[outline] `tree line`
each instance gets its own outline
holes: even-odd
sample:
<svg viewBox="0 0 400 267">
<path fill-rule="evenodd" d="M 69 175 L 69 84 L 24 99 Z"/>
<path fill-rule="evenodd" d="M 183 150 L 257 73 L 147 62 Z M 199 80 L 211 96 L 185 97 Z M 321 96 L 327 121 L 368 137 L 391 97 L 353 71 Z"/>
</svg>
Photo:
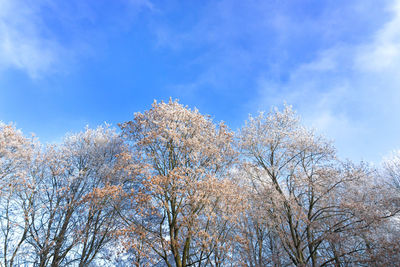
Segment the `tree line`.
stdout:
<svg viewBox="0 0 400 267">
<path fill-rule="evenodd" d="M 379 169 L 364 164 L 339 159 L 332 143 L 301 124 L 300 119 L 290 106 L 251 116 L 240 130 L 233 132 L 223 123 L 217 124 L 209 117 L 171 100 L 167 102 L 154 102 L 149 110 L 135 114 L 132 120 L 120 124 L 118 131 L 106 125 L 67 135 L 61 144 L 42 145 L 33 137 L 27 138 L 11 124 L 0 124 L 0 266 L 250 266 L 393 266 L 400 263 L 400 154 L 389 157 Z"/>
</svg>

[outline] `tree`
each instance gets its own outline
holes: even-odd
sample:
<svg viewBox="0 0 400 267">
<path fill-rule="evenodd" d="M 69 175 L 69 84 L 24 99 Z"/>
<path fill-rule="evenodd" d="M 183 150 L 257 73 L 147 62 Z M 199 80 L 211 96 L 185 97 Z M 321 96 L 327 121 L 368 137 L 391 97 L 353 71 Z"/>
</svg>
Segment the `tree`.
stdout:
<svg viewBox="0 0 400 267">
<path fill-rule="evenodd" d="M 18 259 L 21 259 L 21 254 L 25 247 L 25 241 L 27 237 L 30 224 L 29 216 L 32 212 L 32 197 L 34 190 L 34 185 L 29 175 L 29 171 L 35 152 L 35 144 L 33 140 L 26 139 L 20 131 L 16 130 L 14 126 L 0 123 L 0 238 L 1 242 L 0 247 L 0 252 L 1 266 L 13 266 Z"/>
<path fill-rule="evenodd" d="M 153 264 L 161 260 L 168 266 L 187 266 L 195 264 L 199 266 L 213 263 L 217 265 L 221 264 L 222 256 L 228 256 L 228 245 L 220 246 L 228 239 L 230 228 L 230 222 L 234 220 L 234 210 L 239 199 L 235 193 L 235 187 L 224 175 L 235 155 L 231 145 L 233 135 L 222 122 L 216 127 L 209 117 L 201 115 L 197 110 L 191 110 L 175 101 L 170 100 L 167 104 L 154 102 L 151 109 L 142 113 L 136 113 L 133 121 L 129 121 L 120 125 L 124 136 L 131 144 L 135 159 L 134 165 L 147 169 L 140 177 L 134 177 L 135 185 L 132 189 L 131 202 L 137 212 L 125 217 L 127 224 L 127 233 L 134 234 L 135 243 L 131 243 L 131 249 L 138 251 L 153 252 L 150 256 L 153 260 Z"/>
<path fill-rule="evenodd" d="M 119 180 L 122 168 L 118 156 L 124 149 L 123 143 L 116 132 L 106 126 L 92 130 L 88 128 L 83 132 L 68 136 L 62 145 L 47 148 L 37 166 L 38 170 L 35 174 L 36 192 L 33 205 L 36 212 L 31 215 L 32 223 L 29 228 L 30 234 L 29 242 L 34 248 L 35 254 L 34 263 L 40 266 L 68 266 L 73 265 L 86 266 L 91 263 L 107 244 L 113 241 L 113 235 L 118 226 L 117 211 L 121 189 L 119 185 Z"/>
<path fill-rule="evenodd" d="M 0 124 L 0 266 L 90 266 L 103 265 L 126 266 L 252 266 L 387 266 L 399 263 L 400 159 L 398 152 L 385 160 L 381 169 L 375 169 L 364 163 L 357 164 L 337 159 L 332 143 L 301 125 L 299 119 L 288 105 L 283 111 L 274 109 L 269 113 L 250 118 L 236 136 L 222 123 L 215 125 L 211 118 L 171 100 L 167 103 L 154 103 L 150 110 L 135 114 L 134 119 L 120 125 L 122 132 L 118 133 L 107 125 L 67 136 L 61 144 L 42 146 L 33 138 L 27 138 L 12 125 Z"/>
<path fill-rule="evenodd" d="M 333 264 L 339 266 L 348 261 L 350 256 L 357 254 L 365 254 L 368 248 L 361 236 L 379 218 L 384 215 L 376 212 L 377 205 L 372 204 L 379 198 L 372 198 L 372 186 L 361 192 L 356 190 L 361 184 L 365 186 L 370 184 L 371 177 L 368 171 L 361 166 L 340 163 L 336 158 L 335 151 L 331 144 L 302 126 L 292 109 L 288 106 L 281 112 L 276 109 L 267 115 L 261 114 L 255 118 L 251 117 L 239 135 L 239 146 L 242 158 L 242 169 L 247 172 L 243 177 L 247 180 L 251 191 L 250 195 L 254 195 L 252 203 L 257 203 L 247 216 L 247 231 L 242 235 L 246 238 L 253 238 L 245 243 L 243 254 L 248 255 L 249 266 L 266 265 L 265 258 L 275 259 L 272 265 L 291 264 L 298 266 L 322 266 Z M 345 245 L 339 245 L 338 240 Z"/>
<path fill-rule="evenodd" d="M 398 241 L 400 238 L 400 219 L 399 215 L 400 209 L 400 151 L 394 151 L 382 161 L 382 169 L 377 182 L 376 186 L 379 190 L 382 199 L 381 203 L 384 203 L 383 207 L 378 207 L 382 210 L 386 211 L 386 216 L 375 225 L 371 231 L 370 235 L 366 238 L 370 249 L 370 257 L 375 263 L 382 266 L 386 265 L 390 265 L 396 262 L 400 262 L 400 245 Z"/>
<path fill-rule="evenodd" d="M 383 167 L 384 175 L 383 173 L 384 179 L 388 182 L 390 186 L 400 191 L 400 151 L 394 151 L 390 156 L 385 158 L 383 162 Z"/>
</svg>

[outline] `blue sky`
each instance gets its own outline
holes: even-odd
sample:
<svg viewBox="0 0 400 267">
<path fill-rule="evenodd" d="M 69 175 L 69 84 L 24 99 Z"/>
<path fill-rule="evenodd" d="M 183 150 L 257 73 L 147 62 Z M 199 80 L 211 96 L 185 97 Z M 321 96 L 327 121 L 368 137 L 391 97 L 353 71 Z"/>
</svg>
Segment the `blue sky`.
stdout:
<svg viewBox="0 0 400 267">
<path fill-rule="evenodd" d="M 340 157 L 377 162 L 391 151 L 400 148 L 400 0 L 339 0 L 189 1 L 113 0 L 0 0 L 0 121 L 13 122 L 26 133 L 34 132 L 42 142 L 58 142 L 66 132 L 79 131 L 86 125 L 95 126 L 105 121 L 114 125 L 132 118 L 134 112 L 148 109 L 154 99 L 167 100 L 170 96 L 191 107 L 196 107 L 203 113 L 212 115 L 216 121 L 223 120 L 235 130 L 241 126 L 249 113 L 270 109 L 274 105 L 281 106 L 284 101 L 294 106 L 306 124 L 335 141 Z"/>
</svg>

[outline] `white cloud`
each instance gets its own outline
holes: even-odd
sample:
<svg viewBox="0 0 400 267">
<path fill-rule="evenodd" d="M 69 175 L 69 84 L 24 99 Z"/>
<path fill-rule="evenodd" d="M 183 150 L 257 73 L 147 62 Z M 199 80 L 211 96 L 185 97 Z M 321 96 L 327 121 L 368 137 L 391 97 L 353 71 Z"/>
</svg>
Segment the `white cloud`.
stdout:
<svg viewBox="0 0 400 267">
<path fill-rule="evenodd" d="M 29 2 L 31 1 L 9 0 L 0 0 L 0 68 L 16 68 L 25 71 L 32 77 L 37 77 L 41 72 L 49 70 L 57 62 L 62 47 L 56 42 L 42 36 L 43 22 L 40 17 L 40 8 L 44 1 Z"/>
<path fill-rule="evenodd" d="M 259 84 L 259 93 L 262 99 L 258 101 L 260 107 L 270 104 L 278 104 L 285 99 L 296 107 L 307 123 L 315 127 L 336 141 L 340 154 L 345 157 L 377 162 L 389 151 L 400 147 L 400 12 L 400 1 L 393 1 L 389 8 L 391 19 L 382 25 L 380 29 L 372 35 L 368 42 L 355 44 L 342 42 L 319 52 L 313 60 L 297 66 L 291 73 L 287 81 L 282 83 L 269 81 L 261 76 Z"/>
<path fill-rule="evenodd" d="M 393 19 L 385 25 L 381 30 L 377 32 L 372 43 L 361 46 L 358 49 L 355 60 L 355 69 L 362 70 L 368 72 L 372 72 L 391 71 L 396 70 L 400 72 L 399 66 L 400 64 L 400 1 L 396 1 L 391 7 L 391 11 L 393 14 Z"/>
<path fill-rule="evenodd" d="M 154 10 L 153 4 L 146 0 L 136 0 L 122 1 L 120 5 L 115 2 L 104 4 L 120 6 L 118 10 L 111 11 L 102 7 L 103 1 L 92 1 L 72 0 L 68 1 L 30 0 L 0 0 L 0 71 L 5 69 L 12 68 L 26 72 L 30 77 L 35 78 L 52 72 L 65 71 L 64 67 L 74 65 L 76 59 L 91 53 L 91 51 L 104 41 L 111 28 L 119 29 L 130 26 L 131 18 L 143 9 Z"/>
</svg>

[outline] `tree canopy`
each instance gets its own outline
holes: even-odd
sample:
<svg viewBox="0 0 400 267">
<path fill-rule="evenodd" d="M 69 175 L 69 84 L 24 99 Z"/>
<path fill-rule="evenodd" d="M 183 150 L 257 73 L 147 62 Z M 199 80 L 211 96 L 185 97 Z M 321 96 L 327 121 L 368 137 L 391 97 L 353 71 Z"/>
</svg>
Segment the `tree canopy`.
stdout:
<svg viewBox="0 0 400 267">
<path fill-rule="evenodd" d="M 290 106 L 251 116 L 240 130 L 233 132 L 223 123 L 216 123 L 208 116 L 184 106 L 177 101 L 154 102 L 150 109 L 134 115 L 132 120 L 121 123 L 118 130 L 106 125 L 65 136 L 63 143 L 43 146 L 34 138 L 27 138 L 11 124 L 0 123 L 0 266 L 255 266 L 361 266 L 394 265 L 400 262 L 400 226 L 399 221 L 400 201 L 399 179 L 400 175 L 400 157 L 396 153 L 385 161 L 382 168 L 374 168 L 364 163 L 356 163 L 339 159 L 333 143 L 304 126 Z"/>
</svg>

